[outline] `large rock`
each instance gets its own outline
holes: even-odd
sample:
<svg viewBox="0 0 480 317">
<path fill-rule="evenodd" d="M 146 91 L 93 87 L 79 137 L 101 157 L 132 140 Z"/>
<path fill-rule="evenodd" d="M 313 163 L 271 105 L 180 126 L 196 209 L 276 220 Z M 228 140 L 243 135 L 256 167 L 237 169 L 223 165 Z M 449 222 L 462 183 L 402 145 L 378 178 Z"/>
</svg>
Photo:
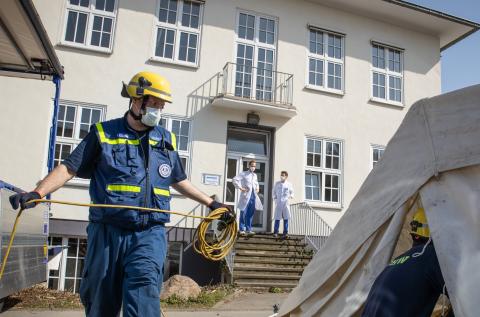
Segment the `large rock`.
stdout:
<svg viewBox="0 0 480 317">
<path fill-rule="evenodd" d="M 188 277 L 180 275 L 174 275 L 167 280 L 163 285 L 161 294 L 160 298 L 163 300 L 175 295 L 178 297 L 185 299 L 192 298 L 196 298 L 200 294 L 201 290 L 199 286 L 195 281 Z"/>
</svg>

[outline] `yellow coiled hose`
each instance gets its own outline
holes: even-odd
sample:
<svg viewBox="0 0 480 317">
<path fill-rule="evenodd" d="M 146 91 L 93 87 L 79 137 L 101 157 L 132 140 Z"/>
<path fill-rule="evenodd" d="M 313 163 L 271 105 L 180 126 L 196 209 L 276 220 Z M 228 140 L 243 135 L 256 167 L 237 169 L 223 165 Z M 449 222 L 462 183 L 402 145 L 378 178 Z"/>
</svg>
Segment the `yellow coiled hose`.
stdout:
<svg viewBox="0 0 480 317">
<path fill-rule="evenodd" d="M 143 211 L 169 213 L 194 218 L 202 219 L 194 234 L 194 247 L 195 251 L 203 256 L 207 259 L 214 261 L 222 260 L 230 251 L 235 241 L 237 234 L 237 224 L 235 220 L 229 223 L 222 222 L 220 230 L 217 234 L 209 239 L 207 236 L 207 231 L 214 220 L 219 220 L 224 213 L 229 212 L 228 208 L 219 208 L 214 210 L 207 216 L 200 216 L 192 215 L 180 212 L 151 208 L 122 205 L 96 204 L 90 204 L 56 200 L 36 199 L 28 202 L 39 203 L 45 203 L 87 207 L 112 208 L 125 208 Z M 18 221 L 23 211 L 22 208 L 18 213 L 11 233 L 9 243 L 4 257 L 2 262 L 2 266 L 0 270 L 0 280 L 1 280 L 14 239 L 16 233 Z"/>
</svg>

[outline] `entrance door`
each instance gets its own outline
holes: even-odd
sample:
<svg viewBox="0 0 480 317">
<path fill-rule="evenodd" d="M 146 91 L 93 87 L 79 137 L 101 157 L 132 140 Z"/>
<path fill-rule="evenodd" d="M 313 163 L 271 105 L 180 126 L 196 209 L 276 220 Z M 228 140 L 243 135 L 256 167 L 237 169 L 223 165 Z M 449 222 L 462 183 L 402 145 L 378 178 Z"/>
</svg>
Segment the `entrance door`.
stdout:
<svg viewBox="0 0 480 317">
<path fill-rule="evenodd" d="M 253 218 L 253 222 L 252 226 L 254 231 L 262 232 L 266 231 L 268 203 L 268 192 L 269 188 L 268 183 L 268 160 L 256 158 L 250 155 L 248 156 L 229 154 L 227 158 L 225 192 L 225 204 L 232 206 L 237 213 L 237 221 L 239 221 L 240 210 L 237 207 L 240 191 L 235 188 L 233 184 L 233 178 L 241 172 L 248 170 L 248 162 L 255 158 L 257 167 L 255 171 L 256 172 L 259 185 L 259 191 L 258 195 L 263 205 L 263 210 L 256 210 Z"/>
</svg>

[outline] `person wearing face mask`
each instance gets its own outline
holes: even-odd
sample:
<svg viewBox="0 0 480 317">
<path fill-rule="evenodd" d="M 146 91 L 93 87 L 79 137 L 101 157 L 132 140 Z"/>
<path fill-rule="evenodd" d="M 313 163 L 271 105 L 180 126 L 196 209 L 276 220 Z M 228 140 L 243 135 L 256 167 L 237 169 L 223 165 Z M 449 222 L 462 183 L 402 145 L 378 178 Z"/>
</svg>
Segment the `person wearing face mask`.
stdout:
<svg viewBox="0 0 480 317">
<path fill-rule="evenodd" d="M 254 235 L 255 233 L 252 229 L 252 223 L 255 210 L 262 210 L 263 206 L 258 196 L 259 190 L 259 186 L 256 173 L 255 175 L 256 163 L 255 159 L 249 162 L 249 170 L 241 173 L 233 178 L 232 182 L 235 187 L 241 191 L 241 192 L 237 207 L 241 211 L 239 225 L 240 235 Z"/>
<path fill-rule="evenodd" d="M 274 236 L 278 237 L 279 228 L 280 222 L 283 218 L 283 234 L 284 238 L 288 237 L 288 222 L 290 218 L 290 214 L 289 199 L 293 198 L 294 193 L 292 184 L 287 181 L 288 175 L 288 171 L 282 171 L 280 176 L 281 180 L 276 182 L 273 188 L 273 193 L 272 197 L 276 205 L 275 209 L 274 228 Z"/>
<path fill-rule="evenodd" d="M 151 72 L 140 72 L 133 77 L 128 84 L 124 84 L 121 95 L 129 99 L 129 109 L 123 117 L 94 124 L 87 135 L 67 159 L 60 164 L 42 180 L 33 192 L 11 195 L 10 200 L 13 208 L 32 208 L 35 204 L 28 201 L 43 197 L 59 188 L 75 176 L 90 179 L 89 193 L 94 204 L 127 205 L 170 210 L 170 185 L 182 194 L 207 206 L 213 210 L 224 206 L 198 190 L 188 181 L 176 149 L 176 139 L 174 134 L 159 126 L 162 111 L 166 103 L 172 103 L 170 83 L 163 77 Z M 89 213 L 89 224 L 87 228 L 87 252 L 80 290 L 80 295 L 87 316 L 118 316 L 123 305 L 123 316 L 160 316 L 160 302 L 159 298 L 163 277 L 163 266 L 167 247 L 165 224 L 169 222 L 169 213 L 145 212 L 124 208 L 105 209 L 91 206 Z M 225 214 L 223 220 L 227 222 L 235 218 L 233 211 Z"/>
</svg>

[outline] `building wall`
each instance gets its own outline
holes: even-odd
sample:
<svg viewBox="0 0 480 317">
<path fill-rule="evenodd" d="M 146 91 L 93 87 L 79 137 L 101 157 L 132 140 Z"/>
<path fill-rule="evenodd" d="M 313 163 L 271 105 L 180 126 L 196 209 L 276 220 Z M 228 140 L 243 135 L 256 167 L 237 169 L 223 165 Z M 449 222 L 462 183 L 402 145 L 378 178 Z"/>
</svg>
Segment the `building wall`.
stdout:
<svg viewBox="0 0 480 317">
<path fill-rule="evenodd" d="M 204 192 L 223 197 L 223 175 L 220 186 L 208 186 L 201 184 L 201 173 L 224 174 L 225 164 L 227 121 L 245 122 L 249 107 L 236 110 L 225 109 L 208 104 L 208 93 L 215 81 L 208 81 L 228 62 L 234 62 L 236 17 L 238 8 L 269 15 L 278 18 L 277 71 L 294 74 L 293 104 L 297 110 L 297 115 L 291 119 L 262 114 L 260 124 L 276 128 L 273 172 L 276 179 L 281 170 L 288 170 L 296 193 L 295 202 L 304 201 L 304 140 L 306 134 L 343 140 L 344 151 L 343 186 L 343 205 L 341 209 L 316 208 L 324 219 L 332 226 L 336 224 L 370 170 L 370 144 L 386 145 L 409 108 L 416 100 L 440 93 L 440 68 L 439 41 L 436 37 L 306 1 L 268 0 L 264 1 L 236 0 L 206 0 L 201 34 L 199 67 L 195 68 L 150 61 L 154 48 L 154 28 L 156 1 L 120 1 L 116 24 L 113 52 L 109 54 L 74 48 L 61 45 L 65 15 L 65 0 L 42 1 L 36 0 L 35 4 L 65 70 L 65 79 L 62 83 L 62 99 L 105 105 L 107 119 L 119 117 L 127 110 L 128 101 L 120 96 L 121 81 L 128 81 L 134 73 L 143 70 L 158 72 L 167 77 L 172 83 L 174 103 L 166 106 L 165 113 L 192 119 L 190 180 Z M 0 163 L 5 163 L 4 179 L 29 189 L 44 173 L 46 147 L 51 115 L 51 100 L 53 96 L 53 85 L 47 83 L 31 84 L 34 94 L 26 95 L 14 79 L 1 79 L 9 87 L 7 97 L 11 106 L 8 111 L 17 121 L 3 116 L 0 122 L 14 130 L 19 123 L 26 119 L 30 128 L 22 134 L 29 150 L 25 151 L 24 144 L 1 144 L 15 154 L 15 162 L 2 157 Z M 307 24 L 345 33 L 345 92 L 343 96 L 306 89 L 308 31 Z M 404 90 L 405 108 L 369 102 L 371 87 L 371 39 L 404 48 Z M 52 197 L 77 201 L 87 201 L 88 193 L 85 184 L 62 188 Z M 54 206 L 52 212 L 54 218 L 86 220 L 87 211 L 82 208 Z M 175 195 L 171 209 L 189 211 L 198 204 Z M 25 119 L 22 113 L 14 111 L 23 104 L 36 115 Z M 28 172 L 21 175 L 14 170 L 19 168 Z M 26 102 L 19 101 L 19 95 L 26 98 Z"/>
</svg>

